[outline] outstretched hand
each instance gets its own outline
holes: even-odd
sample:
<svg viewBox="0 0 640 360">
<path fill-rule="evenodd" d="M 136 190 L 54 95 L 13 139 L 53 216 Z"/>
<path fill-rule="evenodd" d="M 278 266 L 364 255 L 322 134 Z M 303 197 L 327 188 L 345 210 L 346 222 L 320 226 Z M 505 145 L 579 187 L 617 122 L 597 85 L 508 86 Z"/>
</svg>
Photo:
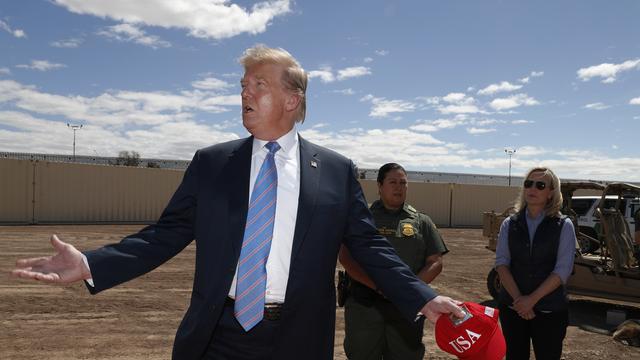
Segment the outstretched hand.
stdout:
<svg viewBox="0 0 640 360">
<path fill-rule="evenodd" d="M 458 318 L 463 318 L 465 315 L 460 306 L 462 302 L 452 299 L 448 297 L 439 295 L 434 298 L 425 305 L 420 312 L 427 317 L 430 322 L 435 324 L 437 320 L 441 315 L 445 315 L 452 314 Z"/>
<path fill-rule="evenodd" d="M 82 253 L 73 246 L 60 240 L 56 235 L 52 235 L 50 239 L 52 245 L 56 253 L 55 255 L 42 257 L 17 260 L 15 269 L 11 272 L 11 276 L 22 278 L 35 280 L 53 284 L 67 284 L 78 281 L 92 278 L 88 267 L 84 264 Z"/>
</svg>

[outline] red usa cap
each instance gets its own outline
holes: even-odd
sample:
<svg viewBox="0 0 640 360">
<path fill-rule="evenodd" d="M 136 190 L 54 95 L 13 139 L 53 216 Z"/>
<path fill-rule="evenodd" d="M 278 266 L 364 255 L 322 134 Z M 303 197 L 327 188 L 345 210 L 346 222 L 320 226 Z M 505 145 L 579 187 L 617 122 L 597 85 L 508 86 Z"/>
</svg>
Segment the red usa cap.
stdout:
<svg viewBox="0 0 640 360">
<path fill-rule="evenodd" d="M 461 306 L 466 316 L 462 319 L 443 315 L 438 318 L 435 327 L 435 336 L 437 344 L 442 350 L 454 355 L 460 359 L 477 360 L 499 360 L 504 358 L 506 351 L 506 345 L 498 320 L 499 310 L 471 302 L 466 302 Z"/>
</svg>

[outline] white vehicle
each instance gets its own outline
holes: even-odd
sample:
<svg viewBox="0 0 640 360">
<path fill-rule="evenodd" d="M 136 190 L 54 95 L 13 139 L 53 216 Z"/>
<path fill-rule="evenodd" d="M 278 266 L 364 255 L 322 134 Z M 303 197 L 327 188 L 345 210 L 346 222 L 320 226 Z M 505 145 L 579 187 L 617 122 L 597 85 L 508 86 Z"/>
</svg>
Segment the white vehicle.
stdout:
<svg viewBox="0 0 640 360">
<path fill-rule="evenodd" d="M 571 202 L 573 210 L 576 212 L 578 222 L 579 230 L 583 233 L 592 237 L 598 240 L 598 230 L 596 225 L 600 222 L 596 216 L 595 211 L 600 201 L 601 196 L 573 196 Z M 619 210 L 629 225 L 629 228 L 632 234 L 634 233 L 636 226 L 633 216 L 636 211 L 640 210 L 640 198 L 621 198 Z M 617 196 L 607 196 L 604 208 L 614 208 Z"/>
</svg>

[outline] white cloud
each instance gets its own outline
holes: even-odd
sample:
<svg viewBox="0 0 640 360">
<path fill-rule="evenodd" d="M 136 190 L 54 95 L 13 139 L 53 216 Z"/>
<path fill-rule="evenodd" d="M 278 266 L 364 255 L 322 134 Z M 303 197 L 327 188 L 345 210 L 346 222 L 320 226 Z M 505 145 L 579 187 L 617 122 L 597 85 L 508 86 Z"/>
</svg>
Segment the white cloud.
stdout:
<svg viewBox="0 0 640 360">
<path fill-rule="evenodd" d="M 373 58 L 369 57 L 365 57 L 363 60 L 364 63 L 369 63 L 373 62 Z"/>
<path fill-rule="evenodd" d="M 492 124 L 500 123 L 504 123 L 506 121 L 494 119 L 482 119 L 480 120 L 474 119 L 470 121 L 472 124 L 480 126 L 484 126 Z"/>
<path fill-rule="evenodd" d="M 418 97 L 418 99 L 423 101 L 428 105 L 437 105 L 440 103 L 441 99 L 441 98 L 436 96 L 434 97 Z"/>
<path fill-rule="evenodd" d="M 544 75 L 544 72 L 542 71 L 532 71 L 529 75 L 520 79 L 518 79 L 519 82 L 525 84 L 529 83 L 531 77 L 540 77 Z"/>
<path fill-rule="evenodd" d="M 468 114 L 481 112 L 477 106 L 473 105 L 446 105 L 448 106 L 444 106 L 438 107 L 438 111 L 443 114 Z"/>
<path fill-rule="evenodd" d="M 597 103 L 590 103 L 584 106 L 585 109 L 594 110 L 603 110 L 608 108 L 611 107 L 600 102 L 595 102 Z"/>
<path fill-rule="evenodd" d="M 419 132 L 434 132 L 439 130 L 441 129 L 437 126 L 429 122 L 423 122 L 409 127 L 411 128 L 409 129 Z"/>
<path fill-rule="evenodd" d="M 377 99 L 373 101 L 373 107 L 371 110 L 369 115 L 373 117 L 385 117 L 392 113 L 405 112 L 411 112 L 415 110 L 415 105 L 409 102 L 401 100 L 395 100 Z"/>
<path fill-rule="evenodd" d="M 9 25 L 9 24 L 4 21 L 0 20 L 0 29 L 4 30 L 12 35 L 17 38 L 27 38 L 26 34 L 23 30 L 19 29 L 12 29 Z"/>
<path fill-rule="evenodd" d="M 497 84 L 492 84 L 478 91 L 478 95 L 492 95 L 501 92 L 510 92 L 518 90 L 522 88 L 522 85 L 515 85 L 510 83 L 506 81 L 502 81 L 501 83 Z"/>
<path fill-rule="evenodd" d="M 412 130 L 420 132 L 433 132 L 438 131 L 444 129 L 451 129 L 469 122 L 466 115 L 462 114 L 459 114 L 454 117 L 446 119 L 447 118 L 443 118 L 434 120 L 419 120 L 414 123 L 416 124 L 409 127 Z"/>
<path fill-rule="evenodd" d="M 481 169 L 502 170 L 504 166 L 504 154 L 501 149 L 493 152 L 495 156 L 483 156 L 488 152 L 481 149 L 468 148 L 465 144 L 444 142 L 427 133 L 417 133 L 410 129 L 349 129 L 338 131 L 331 131 L 323 129 L 302 130 L 301 134 L 306 138 L 319 144 L 333 149 L 354 160 L 358 167 L 363 168 L 374 169 L 387 162 L 393 161 L 400 163 L 407 168 L 424 170 L 443 171 L 454 168 L 467 168 L 477 172 Z M 523 172 L 530 167 L 532 163 L 529 159 L 525 161 L 520 161 L 516 158 L 514 162 L 514 169 Z M 640 158 L 636 163 L 635 168 L 640 169 Z"/>
<path fill-rule="evenodd" d="M 12 108 L 16 111 L 0 111 L 0 122 L 5 126 L 0 131 L 0 142 L 5 150 L 14 151 L 54 153 L 69 153 L 71 140 L 67 143 L 59 141 L 71 136 L 64 123 L 69 122 L 84 125 L 78 141 L 78 152 L 86 154 L 114 155 L 121 150 L 135 150 L 147 157 L 190 159 L 195 149 L 215 143 L 239 138 L 237 134 L 224 130 L 232 126 L 237 126 L 238 122 L 223 121 L 211 125 L 194 120 L 199 115 L 204 117 L 208 113 L 228 112 L 231 107 L 239 108 L 241 101 L 239 95 L 217 95 L 209 91 L 196 90 L 171 93 L 165 91 L 145 92 L 123 91 L 110 91 L 91 97 L 72 95 L 60 95 L 43 92 L 32 86 L 24 85 L 12 80 L 0 80 L 0 109 Z"/>
<path fill-rule="evenodd" d="M 578 77 L 583 81 L 588 81 L 592 78 L 597 77 L 603 78 L 602 83 L 611 83 L 615 82 L 618 74 L 622 72 L 640 68 L 640 59 L 635 59 L 633 60 L 628 60 L 622 63 L 618 64 L 604 63 L 597 65 L 579 69 L 577 72 Z"/>
<path fill-rule="evenodd" d="M 301 130 L 302 136 L 309 140 L 332 149 L 352 159 L 360 168 L 375 169 L 387 162 L 397 162 L 409 169 L 458 172 L 462 169 L 468 169 L 472 172 L 484 174 L 487 169 L 494 173 L 503 174 L 505 169 L 505 154 L 502 148 L 492 150 L 472 148 L 460 143 L 447 143 L 427 132 L 420 133 L 409 128 L 375 129 L 348 129 L 341 131 L 332 131 L 330 126 L 317 129 Z M 601 152 L 583 151 L 579 149 L 565 150 L 556 148 L 525 145 L 517 148 L 517 152 L 514 156 L 512 174 L 520 175 L 533 166 L 538 165 L 549 166 L 562 178 L 594 179 L 628 181 L 637 181 L 637 175 L 640 171 L 640 157 L 608 157 Z M 483 134 L 465 135 L 477 137 Z M 489 131 L 488 136 L 497 137 Z"/>
<path fill-rule="evenodd" d="M 322 70 L 316 70 L 310 71 L 308 72 L 308 76 L 310 79 L 318 77 L 324 83 L 329 83 L 335 81 L 335 77 L 332 72 L 330 67 L 324 67 L 320 69 Z"/>
<path fill-rule="evenodd" d="M 517 120 L 514 120 L 510 122 L 515 125 L 523 124 L 527 124 L 534 123 L 534 121 L 527 120 L 521 119 Z"/>
<path fill-rule="evenodd" d="M 385 50 L 375 50 L 375 53 L 380 56 L 385 56 L 389 54 L 389 51 Z"/>
<path fill-rule="evenodd" d="M 475 105 L 475 100 L 474 98 L 463 93 L 450 93 L 440 99 L 428 98 L 427 103 L 437 103 L 441 100 L 449 104 L 450 105 L 438 105 L 436 108 L 440 113 L 445 114 L 464 114 L 477 113 L 481 112 L 479 108 Z"/>
<path fill-rule="evenodd" d="M 443 100 L 450 103 L 465 104 L 473 103 L 473 98 L 466 95 L 467 94 L 461 93 L 450 93 L 445 96 L 441 99 Z"/>
<path fill-rule="evenodd" d="M 223 80 L 218 79 L 213 77 L 207 77 L 201 80 L 193 81 L 191 84 L 194 88 L 202 90 L 207 90 L 216 91 L 225 90 L 233 87 L 233 85 Z"/>
<path fill-rule="evenodd" d="M 76 48 L 80 46 L 84 41 L 82 38 L 68 38 L 70 39 L 66 39 L 55 41 L 50 42 L 50 46 L 60 48 Z"/>
<path fill-rule="evenodd" d="M 533 98 L 525 94 L 516 94 L 506 98 L 502 98 L 494 99 L 489 105 L 494 109 L 498 111 L 506 110 L 522 106 L 528 106 L 537 105 L 540 103 Z"/>
<path fill-rule="evenodd" d="M 434 121 L 433 124 L 440 128 L 447 129 L 453 128 L 466 123 L 466 117 L 463 115 L 456 115 L 454 118 L 450 119 L 439 119 Z"/>
<path fill-rule="evenodd" d="M 188 119 L 180 121 L 171 121 L 142 129 L 131 130 L 120 128 L 106 127 L 99 124 L 84 124 L 81 131 L 77 133 L 76 145 L 77 153 L 86 155 L 93 154 L 104 156 L 114 156 L 121 150 L 132 150 L 137 151 L 144 157 L 171 159 L 190 159 L 196 149 L 204 147 L 214 143 L 232 140 L 240 137 L 236 134 L 222 131 L 215 125 L 200 124 Z M 4 149 L 9 151 L 68 154 L 72 152 L 72 143 L 73 135 L 63 121 L 55 121 L 33 116 L 19 111 L 0 111 L 0 118 L 6 129 L 0 129 L 0 140 Z"/>
<path fill-rule="evenodd" d="M 10 69 L 5 67 L 1 67 L 3 68 L 0 68 L 0 75 L 10 75 L 11 73 Z"/>
<path fill-rule="evenodd" d="M 636 97 L 638 98 L 634 98 L 629 101 L 629 104 L 632 105 L 640 105 L 640 97 Z"/>
<path fill-rule="evenodd" d="M 371 74 L 370 68 L 362 66 L 359 66 L 355 67 L 349 67 L 338 71 L 337 80 L 341 81 L 352 77 L 358 77 Z"/>
<path fill-rule="evenodd" d="M 239 5 L 231 3 L 227 0 L 213 0 L 209 1 L 191 0 L 174 1 L 170 0 L 149 0 L 145 1 L 113 0 L 108 1 L 98 0 L 54 0 L 54 2 L 74 13 L 92 15 L 103 18 L 108 18 L 125 23 L 168 28 L 188 29 L 189 35 L 199 38 L 222 39 L 229 38 L 245 33 L 254 35 L 264 32 L 266 28 L 276 17 L 290 12 L 290 0 L 275 0 L 256 3 L 249 10 Z"/>
<path fill-rule="evenodd" d="M 17 68 L 31 69 L 34 70 L 43 71 L 41 72 L 57 69 L 66 67 L 66 65 L 57 63 L 52 63 L 46 60 L 32 60 L 30 65 L 24 64 L 16 65 Z"/>
<path fill-rule="evenodd" d="M 470 134 L 475 135 L 488 133 L 497 131 L 493 128 L 482 128 L 471 127 L 466 129 L 466 131 Z"/>
<path fill-rule="evenodd" d="M 335 75 L 330 67 L 325 66 L 317 70 L 309 71 L 308 76 L 310 79 L 315 78 L 319 78 L 324 83 L 330 83 L 336 81 L 342 81 L 354 77 L 358 77 L 371 74 L 370 68 L 362 66 L 350 67 L 345 68 L 337 71 L 337 75 Z"/>
<path fill-rule="evenodd" d="M 518 157 L 527 157 L 538 156 L 543 155 L 549 152 L 551 150 L 544 149 L 540 147 L 532 146 L 522 146 L 516 149 L 516 153 Z"/>
<path fill-rule="evenodd" d="M 98 32 L 97 34 L 105 37 L 111 39 L 123 42 L 131 42 L 150 47 L 154 49 L 171 47 L 171 43 L 168 42 L 161 39 L 157 36 L 147 34 L 137 26 L 130 24 L 125 23 L 116 25 L 109 26 Z"/>
<path fill-rule="evenodd" d="M 453 154 L 443 141 L 436 139 L 430 134 L 418 133 L 405 129 L 392 128 L 394 129 L 347 129 L 339 131 L 334 131 L 319 129 L 302 130 L 300 134 L 309 140 L 336 151 L 354 160 L 359 168 L 377 168 L 383 164 L 392 161 L 400 163 L 407 167 L 419 167 L 425 164 L 436 166 L 443 164 L 463 163 L 463 158 Z M 388 151 L 392 148 L 396 151 Z"/>
<path fill-rule="evenodd" d="M 373 105 L 371 110 L 368 116 L 375 117 L 386 117 L 393 113 L 408 112 L 414 111 L 416 107 L 414 103 L 402 100 L 388 100 L 384 98 L 377 98 L 370 94 L 368 94 L 360 99 L 360 101 L 370 101 Z"/>
<path fill-rule="evenodd" d="M 53 116 L 61 116 L 70 121 L 76 121 L 106 127 L 121 127 L 127 125 L 153 126 L 169 122 L 176 122 L 185 121 L 194 117 L 194 112 L 204 112 L 217 113 L 228 112 L 231 107 L 239 107 L 241 100 L 239 95 L 218 95 L 199 90 L 170 93 L 165 91 L 145 92 L 123 91 L 109 91 L 94 97 L 87 97 L 72 95 L 66 96 L 42 92 L 31 86 L 27 86 L 11 80 L 0 80 L 0 108 L 6 104 L 15 108 L 39 114 Z"/>
<path fill-rule="evenodd" d="M 331 92 L 336 93 L 337 93 L 345 95 L 354 95 L 355 93 L 355 91 L 354 90 L 350 88 L 345 88 L 347 89 L 338 90 L 334 90 Z"/>
</svg>

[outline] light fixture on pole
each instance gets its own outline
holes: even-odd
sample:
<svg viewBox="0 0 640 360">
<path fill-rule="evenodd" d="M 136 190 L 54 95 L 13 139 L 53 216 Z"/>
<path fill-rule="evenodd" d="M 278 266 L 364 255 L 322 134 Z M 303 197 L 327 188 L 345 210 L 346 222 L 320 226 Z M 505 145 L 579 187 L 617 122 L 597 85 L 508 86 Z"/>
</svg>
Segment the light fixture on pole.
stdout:
<svg viewBox="0 0 640 360">
<path fill-rule="evenodd" d="M 73 139 L 73 160 L 75 163 L 76 159 L 76 154 L 75 150 L 76 144 L 76 131 L 82 128 L 83 126 L 82 124 L 78 125 L 72 125 L 68 123 L 67 124 L 68 128 L 72 129 L 73 131 L 74 136 Z"/>
<path fill-rule="evenodd" d="M 511 186 L 511 162 L 513 154 L 517 153 L 515 148 L 505 148 L 504 151 L 507 154 L 509 158 L 509 162 L 508 179 L 508 186 Z"/>
</svg>

